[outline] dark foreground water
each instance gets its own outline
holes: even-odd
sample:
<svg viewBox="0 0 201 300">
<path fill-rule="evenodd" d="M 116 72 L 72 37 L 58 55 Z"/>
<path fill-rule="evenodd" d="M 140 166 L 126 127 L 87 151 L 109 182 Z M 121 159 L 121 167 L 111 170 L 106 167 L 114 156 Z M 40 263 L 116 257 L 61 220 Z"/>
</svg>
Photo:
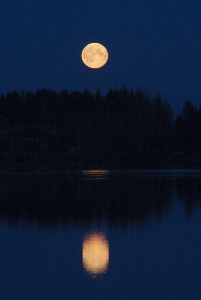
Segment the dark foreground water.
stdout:
<svg viewBox="0 0 201 300">
<path fill-rule="evenodd" d="M 201 299 L 201 178 L 201 174 L 197 172 L 151 172 L 145 173 L 119 172 L 111 173 L 106 171 L 96 172 L 75 173 L 9 173 L 0 175 L 0 300 L 57 299 L 105 299 L 164 299 L 178 300 Z"/>
</svg>

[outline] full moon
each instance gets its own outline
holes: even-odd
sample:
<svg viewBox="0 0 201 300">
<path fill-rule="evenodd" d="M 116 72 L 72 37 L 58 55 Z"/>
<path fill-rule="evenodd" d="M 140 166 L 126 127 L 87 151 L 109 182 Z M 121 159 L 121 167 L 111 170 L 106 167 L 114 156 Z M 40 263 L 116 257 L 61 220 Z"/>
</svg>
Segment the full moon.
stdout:
<svg viewBox="0 0 201 300">
<path fill-rule="evenodd" d="M 106 48 L 102 45 L 98 43 L 89 43 L 83 50 L 81 56 L 83 62 L 87 67 L 92 68 L 100 68 L 105 65 L 108 60 L 108 52 Z"/>
</svg>

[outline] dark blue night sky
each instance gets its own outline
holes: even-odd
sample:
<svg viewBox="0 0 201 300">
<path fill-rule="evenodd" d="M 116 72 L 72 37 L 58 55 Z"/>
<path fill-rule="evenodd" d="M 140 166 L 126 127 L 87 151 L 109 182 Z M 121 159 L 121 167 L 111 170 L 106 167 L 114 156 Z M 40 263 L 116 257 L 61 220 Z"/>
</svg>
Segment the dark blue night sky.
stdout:
<svg viewBox="0 0 201 300">
<path fill-rule="evenodd" d="M 104 95 L 110 89 L 125 87 L 135 89 L 140 88 L 147 92 L 150 97 L 154 97 L 157 93 L 172 106 L 173 110 L 177 113 L 181 112 L 185 100 L 189 98 L 198 109 L 201 103 L 201 0 L 187 0 L 114 0 L 5 0 L 0 0 L 0 93 L 4 94 L 13 90 L 24 91 L 49 88 L 59 91 L 63 89 L 70 91 L 88 89 L 93 93 L 99 88 Z M 91 42 L 100 42 L 109 50 L 109 62 L 101 69 L 91 70 L 82 64 L 81 57 L 81 52 L 85 45 Z"/>
</svg>

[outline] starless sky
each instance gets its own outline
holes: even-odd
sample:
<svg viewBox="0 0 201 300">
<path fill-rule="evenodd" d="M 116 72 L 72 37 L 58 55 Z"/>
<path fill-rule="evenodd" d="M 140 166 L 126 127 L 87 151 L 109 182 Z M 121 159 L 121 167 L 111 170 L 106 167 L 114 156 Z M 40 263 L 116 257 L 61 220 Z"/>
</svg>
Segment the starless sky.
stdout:
<svg viewBox="0 0 201 300">
<path fill-rule="evenodd" d="M 49 88 L 59 91 L 66 88 L 68 91 L 89 89 L 94 94 L 98 87 L 104 95 L 110 89 L 125 87 L 134 89 L 141 88 L 152 98 L 158 93 L 170 104 L 176 113 L 182 112 L 184 101 L 189 98 L 198 109 L 201 105 L 201 0 L 195 0 L 46 0 L 0 0 L 0 93 L 4 94 L 15 89 L 19 92 L 30 90 L 34 92 L 38 89 Z M 81 50 L 90 42 L 97 42 L 103 44 L 109 52 L 109 61 L 102 69 L 88 69 L 81 60 Z"/>
</svg>

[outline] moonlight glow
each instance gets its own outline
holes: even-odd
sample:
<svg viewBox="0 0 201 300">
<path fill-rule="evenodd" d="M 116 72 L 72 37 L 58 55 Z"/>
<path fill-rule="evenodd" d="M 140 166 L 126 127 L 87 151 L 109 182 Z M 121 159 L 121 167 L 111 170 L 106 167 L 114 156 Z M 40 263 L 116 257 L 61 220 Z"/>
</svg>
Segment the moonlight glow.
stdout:
<svg viewBox="0 0 201 300">
<path fill-rule="evenodd" d="M 86 235 L 83 242 L 82 257 L 83 255 L 83 265 L 86 270 L 89 274 L 95 275 L 103 273 L 105 273 L 107 269 L 109 261 L 109 245 L 107 240 L 104 234 L 102 233 L 92 233 L 94 234 Z"/>
<path fill-rule="evenodd" d="M 106 48 L 102 45 L 98 43 L 89 43 L 83 50 L 81 56 L 83 63 L 90 68 L 99 68 L 105 65 L 108 60 L 108 52 Z"/>
</svg>

